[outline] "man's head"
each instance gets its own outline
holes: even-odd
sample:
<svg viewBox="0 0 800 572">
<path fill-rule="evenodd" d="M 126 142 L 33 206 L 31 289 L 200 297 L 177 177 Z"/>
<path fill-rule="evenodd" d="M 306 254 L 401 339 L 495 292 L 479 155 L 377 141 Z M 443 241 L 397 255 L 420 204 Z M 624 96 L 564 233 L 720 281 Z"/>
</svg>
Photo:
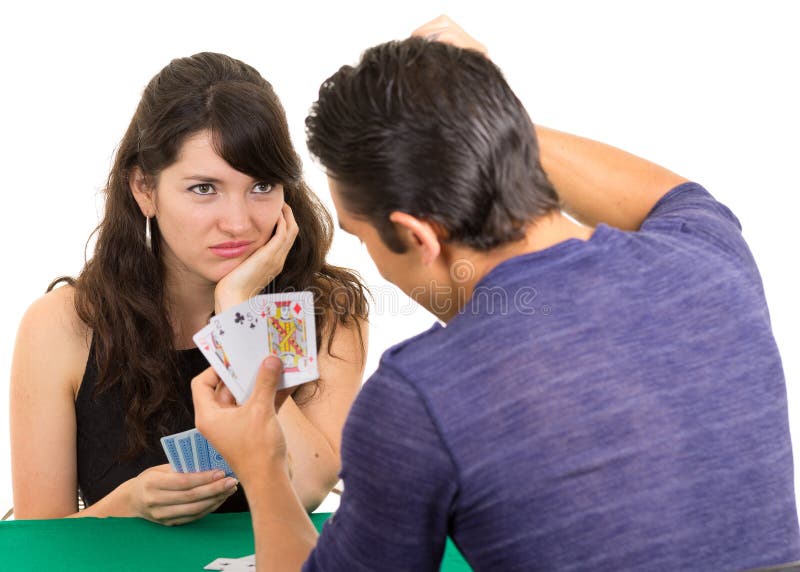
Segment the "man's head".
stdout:
<svg viewBox="0 0 800 572">
<path fill-rule="evenodd" d="M 319 98 L 306 121 L 309 150 L 318 158 L 336 184 L 334 192 L 337 208 L 343 207 L 350 217 L 370 222 L 388 249 L 396 254 L 406 251 L 393 213 L 402 213 L 431 224 L 443 241 L 451 241 L 482 252 L 523 238 L 527 224 L 559 207 L 557 194 L 541 169 L 533 126 L 522 105 L 506 83 L 499 69 L 480 53 L 414 37 L 367 49 L 356 67 L 344 66 L 320 86 Z"/>
</svg>

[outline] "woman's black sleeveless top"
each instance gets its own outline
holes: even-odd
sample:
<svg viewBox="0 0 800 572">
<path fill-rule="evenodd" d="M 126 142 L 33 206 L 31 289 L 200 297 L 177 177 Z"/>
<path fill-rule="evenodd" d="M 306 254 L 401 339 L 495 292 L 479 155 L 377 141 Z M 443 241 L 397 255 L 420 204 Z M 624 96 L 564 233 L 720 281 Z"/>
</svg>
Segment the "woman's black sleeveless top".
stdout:
<svg viewBox="0 0 800 572">
<path fill-rule="evenodd" d="M 92 342 L 85 371 L 75 404 L 77 428 L 77 468 L 79 492 L 86 506 L 98 501 L 124 482 L 138 475 L 147 468 L 169 462 L 160 445 L 129 459 L 121 460 L 126 445 L 125 432 L 125 411 L 121 388 L 117 385 L 95 396 L 97 373 L 94 356 L 94 345 Z M 174 434 L 194 427 L 194 415 L 190 384 L 193 378 L 209 366 L 199 349 L 177 351 L 180 376 L 178 380 L 180 399 L 185 403 L 187 412 L 178 416 L 167 434 Z M 238 491 L 224 502 L 215 512 L 239 512 L 249 510 L 241 485 Z"/>
</svg>

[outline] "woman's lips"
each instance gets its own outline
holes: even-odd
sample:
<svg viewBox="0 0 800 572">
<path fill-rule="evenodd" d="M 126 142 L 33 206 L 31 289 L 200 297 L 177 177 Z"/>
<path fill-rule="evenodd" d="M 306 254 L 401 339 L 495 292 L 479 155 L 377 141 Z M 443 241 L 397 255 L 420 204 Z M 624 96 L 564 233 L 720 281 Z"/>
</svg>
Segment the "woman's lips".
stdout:
<svg viewBox="0 0 800 572">
<path fill-rule="evenodd" d="M 235 258 L 244 254 L 248 249 L 251 242 L 249 241 L 234 241 L 232 242 L 220 243 L 209 248 L 215 254 L 223 258 Z"/>
</svg>

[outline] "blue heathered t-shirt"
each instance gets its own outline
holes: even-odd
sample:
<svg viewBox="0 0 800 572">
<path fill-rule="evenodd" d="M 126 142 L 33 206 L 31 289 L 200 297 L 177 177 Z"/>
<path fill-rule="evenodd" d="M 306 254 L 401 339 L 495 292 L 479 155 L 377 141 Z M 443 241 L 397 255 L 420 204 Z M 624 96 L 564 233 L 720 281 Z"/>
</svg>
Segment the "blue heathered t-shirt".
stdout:
<svg viewBox="0 0 800 572">
<path fill-rule="evenodd" d="M 571 240 L 502 262 L 483 279 L 461 313 L 445 327 L 438 326 L 387 351 L 354 404 L 345 427 L 342 449 L 344 492 L 339 510 L 326 525 L 305 570 L 437 570 L 448 533 L 475 570 L 507 571 L 560 570 L 731 571 L 800 559 L 800 549 L 785 382 L 759 275 L 736 218 L 701 187 L 691 183 L 676 187 L 658 202 L 638 232 L 625 232 L 600 224 L 589 241 Z"/>
</svg>

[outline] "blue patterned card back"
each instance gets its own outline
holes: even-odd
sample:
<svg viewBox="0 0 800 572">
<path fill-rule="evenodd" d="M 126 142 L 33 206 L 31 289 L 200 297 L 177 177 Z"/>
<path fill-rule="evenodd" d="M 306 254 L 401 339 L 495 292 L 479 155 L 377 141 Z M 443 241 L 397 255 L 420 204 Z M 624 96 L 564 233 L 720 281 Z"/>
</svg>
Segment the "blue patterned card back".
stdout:
<svg viewBox="0 0 800 572">
<path fill-rule="evenodd" d="M 205 437 L 196 430 L 195 429 L 192 435 L 192 440 L 194 444 L 197 461 L 197 466 L 199 472 L 211 470 L 211 461 L 210 457 L 209 444 Z"/>
<path fill-rule="evenodd" d="M 214 448 L 212 444 L 203 437 L 207 444 L 208 448 L 211 467 L 212 470 L 220 469 L 224 472 L 226 476 L 235 476 L 233 471 L 221 454 Z"/>
<path fill-rule="evenodd" d="M 194 456 L 194 451 L 192 445 L 191 435 L 186 432 L 179 435 L 176 439 L 181 460 L 186 472 L 197 472 Z"/>
<path fill-rule="evenodd" d="M 179 472 L 185 472 L 181 461 L 175 441 L 175 436 L 166 436 L 161 438 L 161 442 L 167 458 L 174 471 Z"/>
</svg>

